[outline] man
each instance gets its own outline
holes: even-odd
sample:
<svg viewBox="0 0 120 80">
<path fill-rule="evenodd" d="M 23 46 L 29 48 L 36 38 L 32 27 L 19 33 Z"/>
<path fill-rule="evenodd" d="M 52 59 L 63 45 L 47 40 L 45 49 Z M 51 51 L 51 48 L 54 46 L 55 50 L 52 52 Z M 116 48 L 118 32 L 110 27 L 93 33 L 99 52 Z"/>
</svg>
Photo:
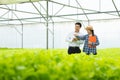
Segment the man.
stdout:
<svg viewBox="0 0 120 80">
<path fill-rule="evenodd" d="M 79 47 L 80 47 L 80 44 L 83 44 L 83 41 L 78 39 L 79 38 L 75 37 L 75 34 L 81 36 L 83 36 L 81 32 L 80 34 L 80 30 L 82 26 L 82 24 L 78 22 L 76 23 L 75 24 L 75 31 L 68 34 L 67 38 L 66 36 L 66 40 L 69 44 L 68 53 L 69 54 L 81 53 L 81 51 Z"/>
</svg>

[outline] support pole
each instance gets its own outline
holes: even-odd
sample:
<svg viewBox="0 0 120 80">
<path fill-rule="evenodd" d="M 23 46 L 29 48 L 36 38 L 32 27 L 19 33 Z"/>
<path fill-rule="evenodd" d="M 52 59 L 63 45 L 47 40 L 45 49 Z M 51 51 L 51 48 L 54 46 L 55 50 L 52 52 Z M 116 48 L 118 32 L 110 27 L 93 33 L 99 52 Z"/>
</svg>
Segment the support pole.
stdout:
<svg viewBox="0 0 120 80">
<path fill-rule="evenodd" d="M 46 15 L 46 49 L 50 48 L 48 46 L 49 43 L 48 42 L 49 35 L 48 37 L 48 16 L 49 16 L 48 12 L 48 8 L 49 4 L 48 6 L 48 0 L 46 2 L 46 10 L 47 8 Z"/>
<path fill-rule="evenodd" d="M 20 25 L 22 25 L 22 29 L 20 30 L 22 30 L 21 37 L 21 47 L 24 48 L 23 43 L 24 45 L 24 31 L 23 33 L 24 27 L 23 29 L 23 24 Z"/>
<path fill-rule="evenodd" d="M 52 22 L 53 26 L 53 44 L 52 48 L 54 49 L 54 21 Z"/>
</svg>

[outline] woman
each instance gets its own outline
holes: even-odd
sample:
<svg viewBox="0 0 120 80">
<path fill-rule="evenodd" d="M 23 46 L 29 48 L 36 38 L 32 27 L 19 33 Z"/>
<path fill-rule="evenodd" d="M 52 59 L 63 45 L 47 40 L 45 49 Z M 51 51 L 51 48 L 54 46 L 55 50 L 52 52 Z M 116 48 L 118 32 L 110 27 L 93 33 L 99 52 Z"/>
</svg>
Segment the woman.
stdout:
<svg viewBox="0 0 120 80">
<path fill-rule="evenodd" d="M 90 53 L 94 53 L 92 54 L 97 55 L 97 50 L 96 46 L 100 45 L 99 44 L 99 42 L 98 38 L 94 33 L 93 27 L 92 26 L 88 26 L 87 25 L 86 30 L 88 34 L 83 36 L 82 36 L 75 35 L 78 39 L 85 40 L 84 47 L 83 48 L 83 52 L 85 52 L 88 56 Z"/>
</svg>

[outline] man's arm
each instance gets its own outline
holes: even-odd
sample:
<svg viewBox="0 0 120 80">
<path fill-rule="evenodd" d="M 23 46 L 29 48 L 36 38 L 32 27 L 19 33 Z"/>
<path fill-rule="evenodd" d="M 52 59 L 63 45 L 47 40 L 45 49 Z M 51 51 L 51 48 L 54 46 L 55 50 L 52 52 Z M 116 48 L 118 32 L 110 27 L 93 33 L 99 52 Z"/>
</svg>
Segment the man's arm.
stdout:
<svg viewBox="0 0 120 80">
<path fill-rule="evenodd" d="M 66 42 L 71 42 L 78 41 L 78 38 L 75 38 L 71 37 L 71 34 L 68 34 L 66 38 Z"/>
</svg>

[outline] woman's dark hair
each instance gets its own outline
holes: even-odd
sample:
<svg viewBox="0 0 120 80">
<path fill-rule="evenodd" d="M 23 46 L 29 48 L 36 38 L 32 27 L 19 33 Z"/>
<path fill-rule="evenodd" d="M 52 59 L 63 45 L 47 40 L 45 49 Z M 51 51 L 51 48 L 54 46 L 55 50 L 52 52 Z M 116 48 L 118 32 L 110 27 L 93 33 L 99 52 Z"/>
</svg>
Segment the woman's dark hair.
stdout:
<svg viewBox="0 0 120 80">
<path fill-rule="evenodd" d="M 94 30 L 89 30 L 92 32 L 92 36 L 94 36 Z"/>
<path fill-rule="evenodd" d="M 75 24 L 75 25 L 79 25 L 81 29 L 82 25 L 82 24 L 78 22 L 76 23 Z"/>
</svg>

